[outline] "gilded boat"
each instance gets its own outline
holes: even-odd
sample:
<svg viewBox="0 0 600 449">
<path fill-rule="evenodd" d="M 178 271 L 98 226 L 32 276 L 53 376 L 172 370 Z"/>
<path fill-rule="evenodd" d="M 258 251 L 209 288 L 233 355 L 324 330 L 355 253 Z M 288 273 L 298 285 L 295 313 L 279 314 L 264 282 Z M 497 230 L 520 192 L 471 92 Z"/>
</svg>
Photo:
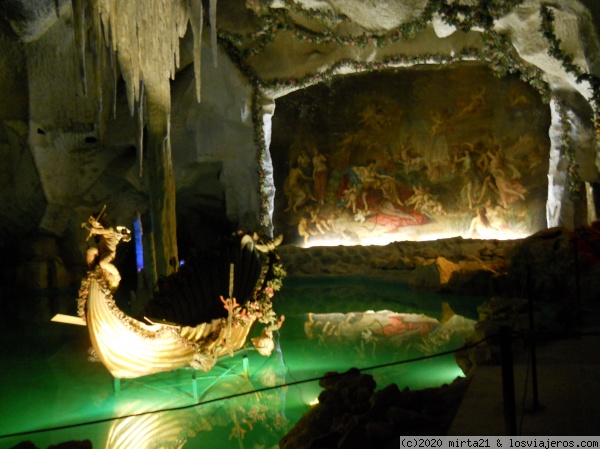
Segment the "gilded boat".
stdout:
<svg viewBox="0 0 600 449">
<path fill-rule="evenodd" d="M 210 273 L 217 283 L 222 283 L 219 278 L 229 278 L 228 295 L 213 296 L 220 290 L 208 289 L 213 298 L 200 297 L 195 293 L 190 294 L 191 279 L 205 281 L 207 277 L 198 276 L 199 268 L 192 262 L 178 273 L 165 280 L 169 287 L 157 292 L 157 297 L 148 309 L 157 318 L 140 320 L 127 315 L 117 305 L 105 273 L 99 265 L 91 269 L 83 280 L 79 293 L 78 308 L 79 316 L 86 321 L 93 349 L 97 357 L 115 378 L 132 378 L 189 367 L 205 371 L 210 370 L 218 358 L 229 355 L 245 346 L 253 324 L 257 321 L 265 324 L 267 332 L 275 325 L 276 316 L 272 309 L 271 298 L 281 285 L 281 279 L 285 273 L 271 251 L 259 254 L 252 242 L 247 239 L 243 243 L 237 242 L 240 251 L 225 252 L 229 270 L 220 276 Z M 197 324 L 191 325 L 171 320 L 181 318 L 181 312 L 186 309 L 188 322 L 191 310 L 203 312 L 205 319 L 194 317 Z M 240 282 L 234 285 L 235 261 L 249 274 L 240 273 Z M 243 295 L 244 303 L 238 305 L 234 292 Z M 179 291 L 187 291 L 183 296 Z M 213 262 L 212 267 L 220 265 Z M 176 288 L 182 285 L 186 288 Z"/>
</svg>

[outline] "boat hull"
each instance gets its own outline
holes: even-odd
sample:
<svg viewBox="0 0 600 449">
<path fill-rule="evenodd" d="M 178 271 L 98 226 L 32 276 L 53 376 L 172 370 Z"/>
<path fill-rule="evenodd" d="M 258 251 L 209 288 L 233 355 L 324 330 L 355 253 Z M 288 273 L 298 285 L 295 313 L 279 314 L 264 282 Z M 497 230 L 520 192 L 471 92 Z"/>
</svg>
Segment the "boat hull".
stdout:
<svg viewBox="0 0 600 449">
<path fill-rule="evenodd" d="M 202 323 L 195 327 L 164 324 L 147 324 L 128 316 L 117 307 L 110 291 L 95 272 L 89 272 L 87 280 L 87 304 L 85 317 L 92 345 L 99 359 L 115 378 L 134 378 L 161 372 L 166 372 L 194 365 L 194 361 L 203 360 L 203 370 L 208 371 L 216 359 L 243 348 L 254 320 L 250 319 L 242 323 L 228 323 L 226 318 L 214 319 L 208 323 Z"/>
</svg>

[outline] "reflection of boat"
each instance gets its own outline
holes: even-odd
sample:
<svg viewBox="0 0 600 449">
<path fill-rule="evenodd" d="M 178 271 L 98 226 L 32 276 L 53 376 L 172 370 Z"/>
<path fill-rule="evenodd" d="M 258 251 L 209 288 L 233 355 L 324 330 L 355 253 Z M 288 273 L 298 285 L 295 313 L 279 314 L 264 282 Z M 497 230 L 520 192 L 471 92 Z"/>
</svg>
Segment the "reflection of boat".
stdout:
<svg viewBox="0 0 600 449">
<path fill-rule="evenodd" d="M 100 267 L 90 271 L 82 282 L 78 304 L 79 315 L 86 320 L 92 344 L 98 358 L 115 378 L 132 378 L 160 372 L 170 371 L 188 366 L 205 371 L 210 370 L 218 358 L 242 348 L 245 344 L 252 325 L 256 321 L 271 325 L 276 317 L 271 307 L 271 298 L 280 285 L 284 272 L 276 262 L 274 252 L 258 253 L 252 240 L 245 239 L 243 246 L 237 241 L 235 250 L 227 252 L 229 270 L 214 279 L 217 284 L 224 278 L 228 279 L 229 292 L 224 295 L 208 298 L 196 295 L 178 295 L 176 286 L 184 279 L 186 286 L 190 286 L 189 272 L 198 268 L 189 268 L 166 279 L 170 293 L 160 295 L 162 302 L 150 309 L 154 313 L 177 318 L 181 313 L 167 313 L 174 304 L 179 308 L 187 302 L 186 310 L 212 311 L 212 316 L 205 314 L 205 319 L 198 318 L 197 324 L 191 325 L 162 321 L 163 316 L 146 323 L 129 316 L 118 308 Z M 235 287 L 233 279 L 236 261 L 246 268 L 251 276 L 240 276 L 241 282 Z M 234 292 L 240 294 L 239 298 L 245 302 L 241 305 L 236 302 Z M 245 284 L 245 291 L 240 291 L 240 284 Z M 228 248 L 235 248 L 229 243 Z"/>
<path fill-rule="evenodd" d="M 220 363 L 215 370 L 218 377 L 205 391 L 201 397 L 202 407 L 193 407 L 181 406 L 181 402 L 173 395 L 153 401 L 147 399 L 132 401 L 121 401 L 118 406 L 119 415 L 124 418 L 113 421 L 109 429 L 105 448 L 110 449 L 147 449 L 188 447 L 188 442 L 191 447 L 233 447 L 236 439 L 240 447 L 277 447 L 277 443 L 290 427 L 290 422 L 285 416 L 285 390 L 281 388 L 270 388 L 265 391 L 256 391 L 256 385 L 240 373 L 220 372 L 218 368 L 226 366 Z M 260 367 L 257 378 L 272 372 L 272 368 Z M 221 401 L 224 396 L 227 400 Z"/>
</svg>

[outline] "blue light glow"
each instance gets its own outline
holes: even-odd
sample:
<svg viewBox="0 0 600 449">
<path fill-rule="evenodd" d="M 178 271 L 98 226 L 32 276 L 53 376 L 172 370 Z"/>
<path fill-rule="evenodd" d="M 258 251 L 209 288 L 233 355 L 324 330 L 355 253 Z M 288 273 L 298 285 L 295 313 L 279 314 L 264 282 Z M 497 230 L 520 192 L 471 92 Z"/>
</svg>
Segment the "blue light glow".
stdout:
<svg viewBox="0 0 600 449">
<path fill-rule="evenodd" d="M 140 213 L 138 211 L 134 217 L 134 221 L 133 225 L 134 229 L 134 234 L 136 249 L 136 260 L 137 268 L 138 272 L 143 270 L 144 266 L 143 247 L 142 240 L 143 232 Z"/>
</svg>

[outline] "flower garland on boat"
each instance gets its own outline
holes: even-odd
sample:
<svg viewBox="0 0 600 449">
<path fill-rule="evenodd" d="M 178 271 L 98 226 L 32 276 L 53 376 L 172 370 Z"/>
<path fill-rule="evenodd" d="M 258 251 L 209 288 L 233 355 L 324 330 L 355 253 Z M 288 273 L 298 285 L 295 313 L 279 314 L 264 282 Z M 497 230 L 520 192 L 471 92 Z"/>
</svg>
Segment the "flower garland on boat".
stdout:
<svg viewBox="0 0 600 449">
<path fill-rule="evenodd" d="M 283 283 L 283 279 L 287 274 L 280 261 L 278 255 L 272 253 L 267 256 L 277 260 L 265 265 L 262 270 L 261 277 L 253 294 L 253 299 L 248 301 L 246 305 L 247 314 L 252 317 L 256 318 L 258 322 L 269 325 L 273 325 L 277 320 L 277 315 L 273 309 L 272 299 L 277 291 L 281 289 Z"/>
<path fill-rule="evenodd" d="M 78 316 L 87 322 L 86 315 L 86 306 L 91 282 L 96 281 L 100 289 L 106 300 L 107 305 L 113 315 L 118 318 L 127 329 L 146 339 L 153 339 L 169 331 L 169 326 L 161 327 L 158 331 L 152 332 L 146 330 L 139 326 L 138 321 L 130 317 L 126 314 L 117 306 L 110 288 L 103 274 L 103 270 L 97 265 L 95 269 L 88 271 L 87 276 L 82 279 L 77 302 L 77 310 Z"/>
</svg>

